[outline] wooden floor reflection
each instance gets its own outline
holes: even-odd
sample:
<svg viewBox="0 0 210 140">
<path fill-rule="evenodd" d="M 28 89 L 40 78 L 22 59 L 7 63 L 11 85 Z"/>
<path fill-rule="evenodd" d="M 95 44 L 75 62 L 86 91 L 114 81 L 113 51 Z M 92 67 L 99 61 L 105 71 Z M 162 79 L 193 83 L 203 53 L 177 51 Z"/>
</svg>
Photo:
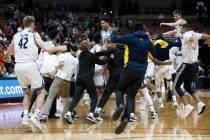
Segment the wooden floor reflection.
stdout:
<svg viewBox="0 0 210 140">
<path fill-rule="evenodd" d="M 139 103 L 136 104 L 136 113 L 139 118 L 139 121 L 135 123 L 130 123 L 122 135 L 115 135 L 114 131 L 116 127 L 119 122 L 115 122 L 111 121 L 111 116 L 114 110 L 114 99 L 110 100 L 105 108 L 105 112 L 103 115 L 104 120 L 99 123 L 94 125 L 86 121 L 85 119 L 87 112 L 89 106 L 80 104 L 77 108 L 80 118 L 76 122 L 76 124 L 71 125 L 60 119 L 51 119 L 46 123 L 42 123 L 41 125 L 43 129 L 42 132 L 35 130 L 28 129 L 20 127 L 21 119 L 20 115 L 22 110 L 22 105 L 4 107 L 0 106 L 0 140 L 12 140 L 16 139 L 21 140 L 66 140 L 64 139 L 73 140 L 127 140 L 125 139 L 134 140 L 139 140 L 143 139 L 150 140 L 163 140 L 161 139 L 172 140 L 210 140 L 210 109 L 209 111 L 210 103 L 210 92 L 200 92 L 201 99 L 206 103 L 207 107 L 206 112 L 201 116 L 197 116 L 196 108 L 187 119 L 182 119 L 177 116 L 177 111 L 172 107 L 171 103 L 167 102 L 164 110 L 159 110 L 160 118 L 156 121 L 149 119 L 148 108 L 144 111 L 139 111 Z M 191 98 L 187 98 L 191 102 L 194 106 L 195 104 Z"/>
</svg>

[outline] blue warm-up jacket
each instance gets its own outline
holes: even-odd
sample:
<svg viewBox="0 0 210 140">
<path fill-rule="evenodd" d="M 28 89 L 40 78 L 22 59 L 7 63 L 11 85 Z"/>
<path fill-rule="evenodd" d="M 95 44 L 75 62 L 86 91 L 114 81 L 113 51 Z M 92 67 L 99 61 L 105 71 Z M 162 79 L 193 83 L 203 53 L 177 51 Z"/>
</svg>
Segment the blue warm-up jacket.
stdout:
<svg viewBox="0 0 210 140">
<path fill-rule="evenodd" d="M 129 54 L 128 62 L 126 67 L 127 69 L 139 72 L 143 74 L 145 74 L 147 67 L 148 61 L 147 63 L 148 57 L 148 53 L 150 52 L 154 58 L 156 56 L 155 53 L 153 45 L 148 36 L 145 32 L 141 31 L 138 31 L 133 34 L 123 35 L 125 36 L 118 36 L 114 31 L 111 36 L 111 41 L 114 43 L 118 43 L 125 44 L 128 46 Z"/>
</svg>

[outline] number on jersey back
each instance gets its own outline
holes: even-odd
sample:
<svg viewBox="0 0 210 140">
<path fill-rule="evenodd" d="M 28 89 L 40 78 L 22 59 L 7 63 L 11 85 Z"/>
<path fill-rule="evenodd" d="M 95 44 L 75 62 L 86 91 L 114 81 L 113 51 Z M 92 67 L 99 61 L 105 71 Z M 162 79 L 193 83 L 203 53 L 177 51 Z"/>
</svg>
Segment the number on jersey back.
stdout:
<svg viewBox="0 0 210 140">
<path fill-rule="evenodd" d="M 18 44 L 21 50 L 22 49 L 27 49 L 28 48 L 27 44 L 28 42 L 28 38 L 26 37 L 22 38 L 21 38 Z"/>
</svg>

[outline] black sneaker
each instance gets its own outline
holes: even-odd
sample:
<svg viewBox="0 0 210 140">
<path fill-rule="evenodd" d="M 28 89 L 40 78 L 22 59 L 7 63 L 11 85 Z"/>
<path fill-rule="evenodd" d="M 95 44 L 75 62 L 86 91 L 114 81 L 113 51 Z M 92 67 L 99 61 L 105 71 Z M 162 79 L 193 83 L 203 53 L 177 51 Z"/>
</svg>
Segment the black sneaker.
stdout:
<svg viewBox="0 0 210 140">
<path fill-rule="evenodd" d="M 116 121 L 117 120 L 118 120 L 122 112 L 124 111 L 125 107 L 124 105 L 120 105 L 115 111 L 112 116 L 112 120 Z"/>
<path fill-rule="evenodd" d="M 68 111 L 69 112 L 65 113 L 64 118 L 69 124 L 74 124 L 75 123 L 72 116 L 72 113 Z"/>
<path fill-rule="evenodd" d="M 98 122 L 96 118 L 93 116 L 88 115 L 86 119 L 87 120 L 95 124 Z"/>
<path fill-rule="evenodd" d="M 122 120 L 119 125 L 115 130 L 115 134 L 121 134 L 124 130 L 127 125 L 128 121 L 126 120 Z"/>
</svg>

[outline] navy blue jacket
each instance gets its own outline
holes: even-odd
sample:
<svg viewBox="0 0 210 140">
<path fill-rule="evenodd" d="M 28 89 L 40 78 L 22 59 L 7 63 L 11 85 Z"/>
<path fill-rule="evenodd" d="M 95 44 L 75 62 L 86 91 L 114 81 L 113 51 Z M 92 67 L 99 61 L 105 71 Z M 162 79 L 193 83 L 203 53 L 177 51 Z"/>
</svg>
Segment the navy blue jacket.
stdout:
<svg viewBox="0 0 210 140">
<path fill-rule="evenodd" d="M 139 72 L 143 74 L 145 74 L 147 67 L 148 61 L 147 63 L 148 57 L 148 53 L 150 52 L 154 58 L 156 56 L 155 53 L 152 42 L 150 40 L 148 36 L 145 32 L 141 31 L 138 31 L 133 34 L 131 34 L 123 36 L 117 36 L 116 33 L 113 32 L 111 36 L 111 41 L 114 43 L 118 43 L 125 44 L 128 46 L 129 52 L 129 57 L 128 62 L 126 67 L 127 69 Z"/>
</svg>

